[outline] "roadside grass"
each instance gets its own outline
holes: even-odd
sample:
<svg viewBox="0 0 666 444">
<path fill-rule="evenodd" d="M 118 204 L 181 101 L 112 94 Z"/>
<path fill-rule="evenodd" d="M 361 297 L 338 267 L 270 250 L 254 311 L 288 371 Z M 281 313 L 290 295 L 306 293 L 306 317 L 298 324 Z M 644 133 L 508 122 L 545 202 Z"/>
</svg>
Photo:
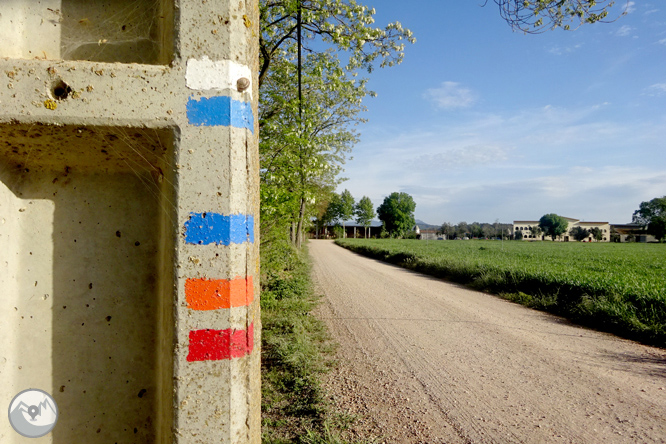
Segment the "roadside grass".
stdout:
<svg viewBox="0 0 666 444">
<path fill-rule="evenodd" d="M 262 292 L 261 296 L 262 328 L 262 443 L 273 444 L 300 443 L 309 444 L 343 444 L 341 435 L 352 419 L 335 411 L 328 404 L 320 382 L 321 377 L 334 363 L 332 358 L 335 346 L 328 336 L 323 323 L 310 314 L 318 302 L 310 277 L 310 265 L 306 250 L 299 252 L 286 243 L 274 245 L 262 255 Z"/>
<path fill-rule="evenodd" d="M 476 289 L 494 293 L 504 298 L 533 308 L 551 312 L 568 318 L 580 324 L 660 347 L 666 347 L 666 244 L 565 243 L 510 241 L 431 241 L 342 239 L 335 242 L 358 253 L 431 275 L 464 284 Z"/>
</svg>

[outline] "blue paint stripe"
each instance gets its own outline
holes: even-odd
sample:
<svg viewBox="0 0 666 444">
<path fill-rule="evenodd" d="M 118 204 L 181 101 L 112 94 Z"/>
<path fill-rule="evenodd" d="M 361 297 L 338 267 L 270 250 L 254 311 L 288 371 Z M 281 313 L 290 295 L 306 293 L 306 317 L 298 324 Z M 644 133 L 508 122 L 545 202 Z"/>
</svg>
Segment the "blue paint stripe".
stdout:
<svg viewBox="0 0 666 444">
<path fill-rule="evenodd" d="M 205 213 L 190 213 L 190 218 L 185 224 L 185 237 L 186 243 L 205 245 L 213 243 L 221 245 L 227 245 L 234 243 L 254 242 L 254 220 L 253 216 L 247 215 L 225 215 L 209 212 Z"/>
<path fill-rule="evenodd" d="M 198 126 L 231 126 L 239 128 L 246 128 L 253 132 L 253 127 L 254 121 L 251 103 L 234 100 L 227 96 L 215 96 L 208 98 L 189 98 L 187 104 L 187 116 L 190 124 Z"/>
</svg>

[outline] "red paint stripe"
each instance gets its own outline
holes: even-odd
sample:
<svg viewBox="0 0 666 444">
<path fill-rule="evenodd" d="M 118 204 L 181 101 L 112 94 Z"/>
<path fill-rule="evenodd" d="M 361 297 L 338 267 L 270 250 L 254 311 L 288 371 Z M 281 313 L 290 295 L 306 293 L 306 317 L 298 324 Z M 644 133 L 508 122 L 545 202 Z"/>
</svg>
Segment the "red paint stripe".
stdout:
<svg viewBox="0 0 666 444">
<path fill-rule="evenodd" d="M 219 330 L 207 329 L 190 331 L 189 336 L 189 352 L 186 360 L 190 362 L 197 361 L 209 361 L 222 360 L 242 357 L 252 352 L 254 345 L 254 339 L 253 322 L 247 330 L 237 330 L 231 329 Z"/>
<path fill-rule="evenodd" d="M 246 278 L 238 277 L 230 280 L 218 279 L 187 279 L 185 283 L 185 292 L 187 307 L 194 310 L 211 310 L 247 306 L 253 301 L 253 281 L 251 275 Z"/>
</svg>

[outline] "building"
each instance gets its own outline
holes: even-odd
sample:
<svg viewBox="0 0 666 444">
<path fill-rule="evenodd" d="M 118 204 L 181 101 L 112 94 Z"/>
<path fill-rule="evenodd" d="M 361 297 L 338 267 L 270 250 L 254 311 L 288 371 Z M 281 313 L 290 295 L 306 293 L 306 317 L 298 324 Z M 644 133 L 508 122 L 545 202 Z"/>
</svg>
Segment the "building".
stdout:
<svg viewBox="0 0 666 444">
<path fill-rule="evenodd" d="M 571 232 L 575 227 L 580 227 L 589 230 L 593 228 L 598 228 L 601 230 L 603 237 L 601 242 L 610 242 L 611 236 L 611 226 L 609 222 L 587 222 L 572 218 L 564 217 L 568 223 L 568 231 L 558 238 L 559 241 L 573 241 L 574 239 Z M 531 228 L 539 225 L 539 221 L 531 220 L 519 220 L 513 222 L 513 234 L 521 232 L 523 236 L 522 239 L 527 241 L 534 240 L 546 240 L 550 238 L 542 234 L 538 235 L 533 234 Z M 594 241 L 594 238 L 590 235 L 586 241 L 590 242 Z"/>
<path fill-rule="evenodd" d="M 319 228 L 315 225 L 310 233 L 310 238 L 321 239 L 327 239 L 334 238 L 336 235 L 334 230 L 336 226 L 344 227 L 342 223 L 337 222 L 328 224 L 325 228 Z M 352 220 L 344 222 L 345 238 L 366 238 L 366 227 Z M 382 226 L 382 222 L 380 221 L 373 220 L 367 228 L 367 238 L 379 238 L 381 233 Z"/>
<path fill-rule="evenodd" d="M 446 236 L 440 233 L 439 234 L 439 230 L 431 228 L 424 229 L 420 229 L 417 224 L 415 231 L 419 239 L 424 240 L 442 240 L 446 238 Z"/>
<path fill-rule="evenodd" d="M 618 237 L 619 242 L 641 242 L 639 243 L 657 242 L 657 239 L 652 235 L 646 233 L 645 227 L 638 224 L 612 224 L 612 228 L 614 232 Z"/>
</svg>

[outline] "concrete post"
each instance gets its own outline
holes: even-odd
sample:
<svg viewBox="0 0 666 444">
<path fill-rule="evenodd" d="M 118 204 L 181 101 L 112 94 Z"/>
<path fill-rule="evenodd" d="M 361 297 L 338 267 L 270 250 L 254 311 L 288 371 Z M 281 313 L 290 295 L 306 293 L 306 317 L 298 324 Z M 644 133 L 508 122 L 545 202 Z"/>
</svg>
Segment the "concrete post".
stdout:
<svg viewBox="0 0 666 444">
<path fill-rule="evenodd" d="M 260 442 L 260 327 L 258 285 L 258 139 L 257 134 L 258 0 L 124 0 L 83 2 L 76 0 L 14 0 L 0 3 L 0 40 L 13 43 L 0 46 L 0 379 L 0 400 L 6 406 L 19 391 L 36 387 L 52 394 L 60 410 L 57 426 L 39 442 L 234 443 Z M 11 429 L 6 416 L 0 423 L 0 442 L 17 443 L 26 440 Z"/>
</svg>

